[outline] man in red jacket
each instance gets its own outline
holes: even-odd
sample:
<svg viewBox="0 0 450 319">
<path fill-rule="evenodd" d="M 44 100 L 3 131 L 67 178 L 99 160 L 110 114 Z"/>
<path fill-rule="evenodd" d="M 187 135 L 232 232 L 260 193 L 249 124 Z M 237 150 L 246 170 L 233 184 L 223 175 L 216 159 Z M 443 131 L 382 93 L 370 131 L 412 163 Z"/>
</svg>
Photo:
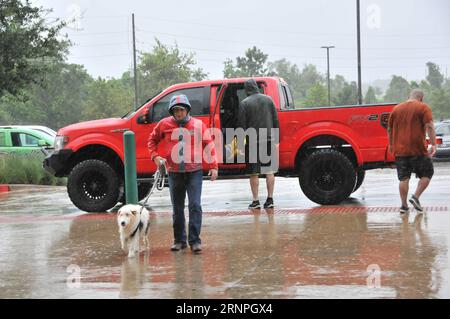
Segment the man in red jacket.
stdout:
<svg viewBox="0 0 450 319">
<path fill-rule="evenodd" d="M 187 248 L 187 239 L 193 253 L 200 253 L 202 249 L 200 236 L 202 221 L 201 196 L 203 176 L 203 162 L 208 167 L 212 182 L 218 178 L 218 167 L 213 140 L 207 128 L 201 120 L 190 117 L 191 106 L 188 99 L 185 95 L 178 95 L 171 98 L 169 105 L 169 112 L 170 116 L 160 121 L 149 137 L 148 146 L 151 158 L 158 167 L 166 162 L 168 167 L 169 175 L 169 185 L 173 211 L 173 220 L 174 242 L 171 248 L 172 251 L 178 251 Z M 186 192 L 189 200 L 189 237 L 186 236 L 186 224 L 184 212 Z M 164 140 L 166 144 L 165 154 L 159 154 L 157 150 L 159 143 Z"/>
</svg>

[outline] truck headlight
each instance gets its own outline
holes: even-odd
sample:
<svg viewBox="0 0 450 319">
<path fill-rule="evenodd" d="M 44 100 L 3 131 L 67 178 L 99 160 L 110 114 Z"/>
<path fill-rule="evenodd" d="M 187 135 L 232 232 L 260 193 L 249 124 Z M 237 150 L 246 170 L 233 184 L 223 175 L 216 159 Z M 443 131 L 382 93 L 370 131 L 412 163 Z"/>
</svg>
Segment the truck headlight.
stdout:
<svg viewBox="0 0 450 319">
<path fill-rule="evenodd" d="M 54 148 L 55 152 L 62 150 L 68 142 L 68 137 L 66 136 L 56 136 L 54 144 Z"/>
</svg>

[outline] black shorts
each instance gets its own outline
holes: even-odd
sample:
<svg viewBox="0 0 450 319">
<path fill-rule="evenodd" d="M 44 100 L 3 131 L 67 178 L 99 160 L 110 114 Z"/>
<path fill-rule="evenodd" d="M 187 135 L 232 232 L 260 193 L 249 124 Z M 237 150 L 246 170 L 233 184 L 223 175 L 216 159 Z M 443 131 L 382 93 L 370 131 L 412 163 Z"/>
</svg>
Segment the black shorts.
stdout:
<svg viewBox="0 0 450 319">
<path fill-rule="evenodd" d="M 398 178 L 401 182 L 411 177 L 411 173 L 415 173 L 417 178 L 421 178 L 425 177 L 431 179 L 434 174 L 434 170 L 433 163 L 431 158 L 427 156 L 410 156 L 406 157 L 396 157 L 396 162 Z"/>
<path fill-rule="evenodd" d="M 250 153 L 249 143 L 246 144 L 246 150 L 245 154 L 246 156 L 247 168 L 246 173 L 249 175 L 271 174 L 271 173 L 275 174 L 278 170 L 278 159 L 274 157 L 277 156 L 276 151 L 276 145 L 270 140 L 263 142 L 262 141 L 257 143 L 257 150 L 253 149 L 252 148 L 252 152 L 256 152 L 252 157 Z M 265 153 L 268 154 L 261 159 L 260 149 L 264 146 L 265 149 L 262 149 L 263 154 Z M 252 159 L 256 159 L 256 162 L 251 160 Z M 261 144 L 264 143 L 264 145 Z"/>
</svg>

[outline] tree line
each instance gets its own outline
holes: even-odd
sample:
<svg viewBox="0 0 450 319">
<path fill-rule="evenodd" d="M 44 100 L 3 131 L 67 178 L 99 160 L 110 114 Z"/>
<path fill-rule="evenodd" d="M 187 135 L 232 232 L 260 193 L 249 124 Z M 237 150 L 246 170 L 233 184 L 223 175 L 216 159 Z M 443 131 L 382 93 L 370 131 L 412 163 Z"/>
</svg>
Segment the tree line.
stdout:
<svg viewBox="0 0 450 319">
<path fill-rule="evenodd" d="M 134 99 L 133 72 L 125 71 L 119 79 L 93 78 L 82 65 L 67 63 L 67 54 L 71 44 L 69 39 L 58 36 L 66 24 L 58 21 L 48 24 L 44 18 L 49 11 L 31 6 L 30 1 L 8 0 L 0 0 L 0 125 L 13 125 L 28 124 L 43 125 L 56 129 L 82 121 L 121 116 L 134 108 Z M 318 71 L 314 64 L 306 64 L 301 68 L 286 59 L 269 61 L 269 56 L 256 47 L 248 48 L 242 56 L 224 61 L 223 77 L 281 76 L 291 86 L 297 108 L 328 106 L 328 92 L 326 76 Z M 170 46 L 155 39 L 156 43 L 150 52 L 141 52 L 137 72 L 139 87 L 138 98 L 142 103 L 168 86 L 176 83 L 203 80 L 208 78 L 208 74 L 196 64 L 194 52 L 181 52 L 177 45 Z M 446 79 L 437 65 L 432 62 L 427 62 L 428 76 L 419 82 L 409 81 L 398 75 L 392 76 L 388 89 L 384 92 L 376 87 L 369 87 L 365 93 L 364 102 L 368 104 L 387 102 L 400 102 L 406 99 L 411 89 L 418 88 L 425 90 L 426 101 L 432 108 L 436 120 L 450 117 L 450 79 Z M 331 105 L 357 105 L 357 82 L 347 81 L 342 75 L 336 75 L 331 81 Z"/>
</svg>

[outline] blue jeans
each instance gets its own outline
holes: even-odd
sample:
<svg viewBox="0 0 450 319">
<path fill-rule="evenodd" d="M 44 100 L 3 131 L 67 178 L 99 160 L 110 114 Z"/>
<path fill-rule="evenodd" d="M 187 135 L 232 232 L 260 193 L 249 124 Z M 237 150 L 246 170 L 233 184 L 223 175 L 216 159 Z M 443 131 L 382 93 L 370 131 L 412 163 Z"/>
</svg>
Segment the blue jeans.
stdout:
<svg viewBox="0 0 450 319">
<path fill-rule="evenodd" d="M 169 186 L 172 204 L 173 206 L 173 220 L 174 242 L 177 243 L 186 243 L 187 238 L 186 233 L 186 223 L 184 215 L 186 192 L 188 196 L 189 207 L 189 245 L 193 245 L 201 242 L 200 236 L 202 221 L 201 194 L 202 190 L 203 174 L 202 170 L 194 172 L 182 173 L 169 173 Z"/>
</svg>

